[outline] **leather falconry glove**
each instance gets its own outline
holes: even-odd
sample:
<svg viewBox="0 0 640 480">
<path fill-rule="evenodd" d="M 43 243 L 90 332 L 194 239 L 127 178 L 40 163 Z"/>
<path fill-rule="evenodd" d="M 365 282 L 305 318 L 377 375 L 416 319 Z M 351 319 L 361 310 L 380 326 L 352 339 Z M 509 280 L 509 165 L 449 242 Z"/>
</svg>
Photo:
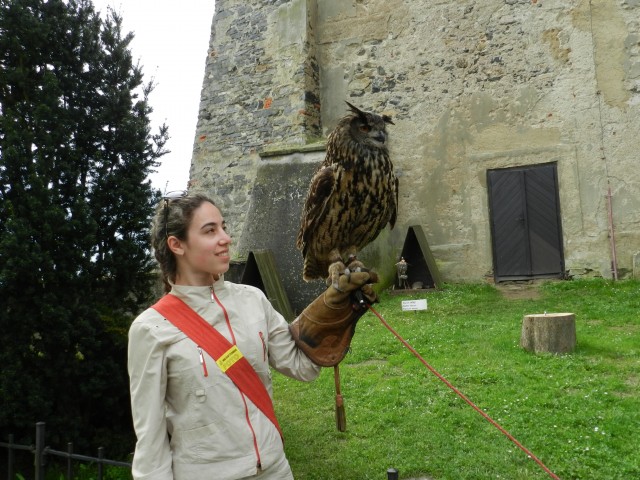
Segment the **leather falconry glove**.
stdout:
<svg viewBox="0 0 640 480">
<path fill-rule="evenodd" d="M 316 364 L 325 367 L 335 366 L 341 362 L 348 351 L 353 336 L 355 332 L 356 323 L 368 309 L 368 305 L 377 302 L 377 296 L 370 284 L 378 282 L 377 273 L 368 271 L 358 271 L 340 275 L 337 286 L 331 285 L 309 305 L 302 312 L 291 324 L 289 328 L 298 347 Z"/>
</svg>

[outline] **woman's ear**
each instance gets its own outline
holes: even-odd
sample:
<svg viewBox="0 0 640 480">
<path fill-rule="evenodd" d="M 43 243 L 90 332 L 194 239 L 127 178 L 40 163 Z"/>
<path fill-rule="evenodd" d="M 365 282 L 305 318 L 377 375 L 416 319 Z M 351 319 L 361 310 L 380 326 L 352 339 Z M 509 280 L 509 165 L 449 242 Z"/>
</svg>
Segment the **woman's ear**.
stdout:
<svg viewBox="0 0 640 480">
<path fill-rule="evenodd" d="M 167 244 L 170 250 L 176 255 L 183 255 L 184 253 L 184 249 L 182 245 L 182 243 L 177 237 L 173 236 L 169 236 L 167 240 Z"/>
</svg>

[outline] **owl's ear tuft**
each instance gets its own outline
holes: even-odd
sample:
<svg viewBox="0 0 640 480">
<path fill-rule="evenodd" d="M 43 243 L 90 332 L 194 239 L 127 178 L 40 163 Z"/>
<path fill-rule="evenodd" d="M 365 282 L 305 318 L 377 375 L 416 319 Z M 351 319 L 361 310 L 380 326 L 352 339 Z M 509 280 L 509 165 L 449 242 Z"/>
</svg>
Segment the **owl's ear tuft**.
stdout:
<svg viewBox="0 0 640 480">
<path fill-rule="evenodd" d="M 344 102 L 348 105 L 352 112 L 358 115 L 363 117 L 365 116 L 365 112 L 362 111 L 347 101 Z"/>
<path fill-rule="evenodd" d="M 395 124 L 392 120 L 392 118 L 388 115 L 382 115 L 382 118 L 384 122 L 392 125 L 396 125 Z"/>
</svg>

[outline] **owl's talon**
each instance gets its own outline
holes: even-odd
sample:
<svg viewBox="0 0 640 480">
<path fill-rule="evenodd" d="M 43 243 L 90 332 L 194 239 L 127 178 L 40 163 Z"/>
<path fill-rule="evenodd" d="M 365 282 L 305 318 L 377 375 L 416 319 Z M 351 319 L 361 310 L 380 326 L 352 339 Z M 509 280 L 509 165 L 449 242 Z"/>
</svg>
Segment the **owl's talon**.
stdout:
<svg viewBox="0 0 640 480">
<path fill-rule="evenodd" d="M 346 267 L 342 261 L 339 260 L 334 262 L 329 266 L 328 271 L 328 276 L 326 280 L 327 286 L 332 285 L 337 289 L 339 284 L 339 279 Z"/>
</svg>

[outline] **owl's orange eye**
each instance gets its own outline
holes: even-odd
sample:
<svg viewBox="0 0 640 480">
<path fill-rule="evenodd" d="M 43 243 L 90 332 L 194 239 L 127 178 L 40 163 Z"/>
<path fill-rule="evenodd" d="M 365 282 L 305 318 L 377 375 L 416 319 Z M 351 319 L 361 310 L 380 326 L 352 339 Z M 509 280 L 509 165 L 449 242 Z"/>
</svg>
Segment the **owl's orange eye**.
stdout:
<svg viewBox="0 0 640 480">
<path fill-rule="evenodd" d="M 367 125 L 362 125 L 359 127 L 362 132 L 367 133 L 372 129 Z"/>
</svg>

